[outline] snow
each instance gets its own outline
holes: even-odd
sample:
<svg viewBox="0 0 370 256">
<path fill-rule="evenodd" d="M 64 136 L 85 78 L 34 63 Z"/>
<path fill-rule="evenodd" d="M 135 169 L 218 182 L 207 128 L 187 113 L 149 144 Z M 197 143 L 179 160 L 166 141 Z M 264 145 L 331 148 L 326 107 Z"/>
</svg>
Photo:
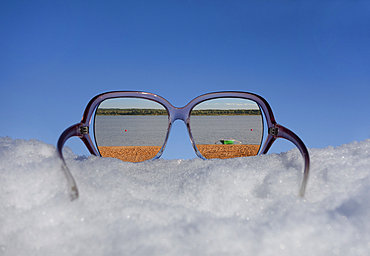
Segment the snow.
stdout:
<svg viewBox="0 0 370 256">
<path fill-rule="evenodd" d="M 78 200 L 70 201 L 67 192 L 67 181 L 61 169 L 61 162 L 57 155 L 55 146 L 36 140 L 23 140 L 0 136 L 0 255 L 301 255 L 370 255 L 370 140 L 345 144 L 335 148 L 309 149 L 311 160 L 311 170 L 305 198 L 298 197 L 302 173 L 303 160 L 298 150 L 294 149 L 284 153 L 226 160 L 203 160 L 199 159 L 181 160 L 158 160 L 141 163 L 126 163 L 115 159 L 75 155 L 69 148 L 65 149 L 66 161 L 77 182 L 80 194 Z"/>
</svg>

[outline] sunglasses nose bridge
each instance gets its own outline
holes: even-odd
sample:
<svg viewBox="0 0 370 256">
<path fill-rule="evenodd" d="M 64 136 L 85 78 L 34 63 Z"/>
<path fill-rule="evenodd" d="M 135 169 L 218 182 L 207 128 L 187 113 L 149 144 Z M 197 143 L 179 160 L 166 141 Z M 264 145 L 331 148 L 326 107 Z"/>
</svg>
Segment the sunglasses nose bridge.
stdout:
<svg viewBox="0 0 370 256">
<path fill-rule="evenodd" d="M 171 123 L 172 123 L 177 120 L 181 120 L 185 122 L 185 124 L 188 116 L 188 110 L 184 108 L 174 108 L 170 110 Z"/>
</svg>

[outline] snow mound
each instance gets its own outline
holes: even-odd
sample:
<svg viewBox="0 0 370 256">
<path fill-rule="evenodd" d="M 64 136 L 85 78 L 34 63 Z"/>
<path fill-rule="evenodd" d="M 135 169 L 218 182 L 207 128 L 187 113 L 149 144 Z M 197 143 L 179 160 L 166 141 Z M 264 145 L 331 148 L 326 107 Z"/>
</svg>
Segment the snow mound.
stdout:
<svg viewBox="0 0 370 256">
<path fill-rule="evenodd" d="M 302 176 L 303 161 L 299 151 L 295 149 L 285 153 L 224 160 L 158 160 L 141 163 L 127 163 L 116 159 L 74 155 L 69 148 L 65 149 L 66 161 L 77 182 L 80 194 L 79 200 L 70 201 L 67 192 L 67 184 L 55 146 L 36 140 L 14 140 L 8 137 L 0 137 L 0 255 L 301 255 L 370 255 L 370 140 L 346 144 L 336 148 L 310 149 L 311 169 L 305 197 L 301 199 L 298 194 Z"/>
</svg>

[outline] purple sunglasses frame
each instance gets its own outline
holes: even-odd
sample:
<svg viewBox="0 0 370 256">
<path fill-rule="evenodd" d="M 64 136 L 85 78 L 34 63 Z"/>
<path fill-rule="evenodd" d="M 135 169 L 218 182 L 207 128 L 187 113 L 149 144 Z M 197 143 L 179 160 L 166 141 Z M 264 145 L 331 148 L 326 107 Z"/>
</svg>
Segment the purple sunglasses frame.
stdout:
<svg viewBox="0 0 370 256">
<path fill-rule="evenodd" d="M 195 98 L 185 106 L 180 108 L 175 107 L 165 99 L 158 95 L 146 92 L 134 91 L 113 91 L 100 94 L 91 99 L 85 109 L 81 122 L 73 125 L 68 128 L 61 134 L 57 143 L 57 150 L 62 161 L 62 168 L 67 178 L 71 200 L 78 198 L 78 190 L 77 185 L 73 176 L 68 168 L 64 158 L 62 150 L 65 143 L 71 137 L 76 136 L 80 138 L 86 146 L 90 153 L 97 156 L 101 156 L 99 152 L 95 147 L 89 134 L 89 128 L 92 118 L 94 112 L 101 102 L 107 99 L 126 97 L 139 98 L 151 100 L 163 105 L 166 109 L 169 115 L 169 119 L 167 133 L 163 146 L 156 156 L 150 160 L 159 158 L 162 154 L 167 142 L 173 121 L 180 120 L 184 121 L 187 127 L 191 143 L 198 157 L 205 159 L 198 150 L 192 136 L 190 124 L 190 114 L 192 109 L 198 104 L 206 100 L 221 98 L 242 98 L 255 101 L 259 106 L 263 110 L 268 129 L 268 136 L 262 148 L 258 154 L 266 154 L 274 142 L 278 138 L 283 138 L 292 142 L 300 151 L 304 160 L 304 165 L 303 180 L 298 194 L 302 197 L 304 196 L 309 173 L 310 163 L 310 159 L 308 151 L 301 139 L 293 132 L 283 126 L 276 123 L 272 110 L 267 101 L 260 96 L 252 93 L 233 91 L 216 92 L 204 94 Z"/>
</svg>

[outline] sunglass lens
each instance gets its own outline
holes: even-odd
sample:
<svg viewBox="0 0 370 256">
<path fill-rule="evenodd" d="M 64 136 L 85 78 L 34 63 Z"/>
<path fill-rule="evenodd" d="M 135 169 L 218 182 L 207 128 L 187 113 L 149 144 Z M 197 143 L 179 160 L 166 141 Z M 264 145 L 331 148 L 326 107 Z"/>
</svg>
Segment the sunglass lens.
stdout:
<svg viewBox="0 0 370 256">
<path fill-rule="evenodd" d="M 224 159 L 238 157 L 253 156 L 257 154 L 260 148 L 263 135 L 263 119 L 261 110 L 256 102 L 247 99 L 239 98 L 218 98 L 201 102 L 192 109 L 190 120 L 191 133 L 195 144 L 202 156 L 209 159 L 216 158 Z"/>
<path fill-rule="evenodd" d="M 112 157 L 131 162 L 140 162 L 154 158 L 160 151 L 164 143 L 166 137 L 168 126 L 168 114 L 164 106 L 156 102 L 150 100 L 138 98 L 116 98 L 114 99 L 108 99 L 102 102 L 98 107 L 95 113 L 94 124 L 94 135 L 97 146 L 100 153 L 103 157 Z"/>
</svg>

